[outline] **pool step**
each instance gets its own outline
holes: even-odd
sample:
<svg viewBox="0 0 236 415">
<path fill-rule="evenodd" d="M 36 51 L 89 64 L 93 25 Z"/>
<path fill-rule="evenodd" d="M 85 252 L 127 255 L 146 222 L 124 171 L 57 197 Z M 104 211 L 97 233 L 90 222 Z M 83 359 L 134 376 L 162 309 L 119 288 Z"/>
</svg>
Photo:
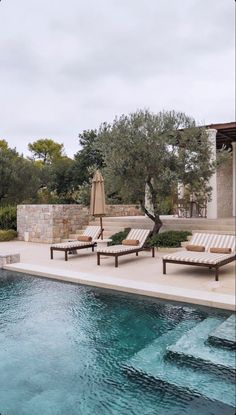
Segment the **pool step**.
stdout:
<svg viewBox="0 0 236 415">
<path fill-rule="evenodd" d="M 208 338 L 211 332 L 217 329 L 222 323 L 222 319 L 213 317 L 209 317 L 198 324 L 184 335 L 173 345 L 167 346 L 167 354 L 172 355 L 176 358 L 179 358 L 196 366 L 201 366 L 201 364 L 212 366 L 216 371 L 220 372 L 224 369 L 226 373 L 231 373 L 234 377 L 235 373 L 235 350 L 225 350 L 222 348 L 216 347 L 208 342 Z"/>
<path fill-rule="evenodd" d="M 212 332 L 210 333 L 209 338 L 209 342 L 212 344 L 234 349 L 236 348 L 236 315 L 234 314 L 233 314 L 221 324 Z"/>
<path fill-rule="evenodd" d="M 234 383 L 230 379 L 224 378 L 224 380 L 216 374 L 210 371 L 206 372 L 194 369 L 190 366 L 181 364 L 172 360 L 166 359 L 166 349 L 172 344 L 176 342 L 183 332 L 188 334 L 195 325 L 196 327 L 196 322 L 192 321 L 186 321 L 181 323 L 174 329 L 159 337 L 149 345 L 134 355 L 125 365 L 126 369 L 131 373 L 137 373 L 153 380 L 167 384 L 192 394 L 200 395 L 211 400 L 222 402 L 227 405 L 234 406 L 235 402 L 235 388 Z"/>
</svg>

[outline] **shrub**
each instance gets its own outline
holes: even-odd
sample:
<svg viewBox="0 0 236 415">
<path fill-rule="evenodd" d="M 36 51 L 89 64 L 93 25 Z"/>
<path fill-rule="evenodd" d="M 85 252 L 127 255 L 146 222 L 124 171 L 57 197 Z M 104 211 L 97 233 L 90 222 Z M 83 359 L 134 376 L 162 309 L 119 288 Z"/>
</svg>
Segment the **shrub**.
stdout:
<svg viewBox="0 0 236 415">
<path fill-rule="evenodd" d="M 9 241 L 16 238 L 17 236 L 17 232 L 15 230 L 11 229 L 7 230 L 0 230 L 0 242 L 7 241 Z"/>
<path fill-rule="evenodd" d="M 107 245 L 111 246 L 114 245 L 121 244 L 123 239 L 127 239 L 126 238 L 130 230 L 130 228 L 125 228 L 125 230 L 117 233 L 113 235 L 110 238 L 113 240 Z"/>
<path fill-rule="evenodd" d="M 159 211 L 161 215 L 169 215 L 173 213 L 174 206 L 173 197 L 174 196 L 168 196 L 163 200 L 158 203 Z"/>
<path fill-rule="evenodd" d="M 164 247 L 180 247 L 182 242 L 187 240 L 187 237 L 191 235 L 191 232 L 187 231 L 176 231 L 172 230 L 170 231 L 166 231 L 159 234 L 157 234 L 150 238 L 149 242 L 149 246 Z"/>
<path fill-rule="evenodd" d="M 7 230 L 5 229 L 16 230 L 17 228 L 17 211 L 16 207 L 12 206 L 7 206 L 5 207 L 1 207 L 0 210 L 0 229 Z"/>
</svg>

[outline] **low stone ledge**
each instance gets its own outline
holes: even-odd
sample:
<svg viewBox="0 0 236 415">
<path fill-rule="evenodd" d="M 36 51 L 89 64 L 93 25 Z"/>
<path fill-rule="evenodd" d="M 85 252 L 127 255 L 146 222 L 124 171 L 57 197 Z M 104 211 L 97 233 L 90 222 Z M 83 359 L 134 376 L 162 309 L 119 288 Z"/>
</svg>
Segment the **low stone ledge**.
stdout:
<svg viewBox="0 0 236 415">
<path fill-rule="evenodd" d="M 19 253 L 9 254 L 11 253 L 7 254 L 6 253 L 4 254 L 0 254 L 0 269 L 2 268 L 7 264 L 17 263 L 20 262 L 20 255 Z"/>
</svg>

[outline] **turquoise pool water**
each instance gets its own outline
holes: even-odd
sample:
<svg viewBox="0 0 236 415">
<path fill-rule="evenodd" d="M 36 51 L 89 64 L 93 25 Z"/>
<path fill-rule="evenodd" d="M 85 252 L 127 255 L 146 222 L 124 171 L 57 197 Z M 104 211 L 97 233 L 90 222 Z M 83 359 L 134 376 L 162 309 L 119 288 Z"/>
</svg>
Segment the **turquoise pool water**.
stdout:
<svg viewBox="0 0 236 415">
<path fill-rule="evenodd" d="M 2 271 L 0 275 L 0 415 L 168 415 L 234 415 L 232 390 L 233 374 L 227 370 L 221 370 L 215 365 L 205 366 L 203 361 L 187 362 L 172 352 L 169 357 L 161 354 L 165 347 L 173 345 L 187 333 L 210 317 L 220 322 L 225 320 L 231 314 L 226 312 L 182 304 L 171 303 L 96 289 L 88 287 L 68 284 Z M 209 389 L 207 383 L 215 381 L 214 391 L 219 399 L 214 399 L 204 396 L 204 393 L 192 393 L 183 381 L 183 388 L 173 383 L 173 374 L 176 381 L 181 382 L 181 372 L 185 378 L 188 372 L 203 391 Z M 226 364 L 230 364 L 231 349 L 221 349 L 221 353 Z M 148 370 L 154 370 L 154 377 L 149 376 Z M 156 359 L 156 349 L 162 350 Z M 156 380 L 155 373 L 161 377 Z"/>
</svg>

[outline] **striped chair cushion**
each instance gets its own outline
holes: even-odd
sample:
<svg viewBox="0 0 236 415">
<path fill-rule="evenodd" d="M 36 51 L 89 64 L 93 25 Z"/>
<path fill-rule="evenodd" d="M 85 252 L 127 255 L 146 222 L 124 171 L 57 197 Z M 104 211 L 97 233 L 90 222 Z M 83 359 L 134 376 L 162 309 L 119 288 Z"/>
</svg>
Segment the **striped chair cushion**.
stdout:
<svg viewBox="0 0 236 415">
<path fill-rule="evenodd" d="M 147 239 L 149 234 L 150 234 L 150 230 L 144 229 L 131 229 L 129 233 L 126 238 L 128 240 L 138 240 L 139 242 L 138 248 L 139 246 L 139 248 L 143 246 Z"/>
<path fill-rule="evenodd" d="M 140 247 L 136 246 L 120 245 L 113 245 L 115 246 L 103 247 L 99 248 L 98 247 L 97 252 L 102 253 L 119 253 L 127 251 L 128 252 L 134 251 L 134 252 Z"/>
<path fill-rule="evenodd" d="M 234 254 L 220 254 L 205 252 L 204 252 L 182 251 L 174 253 L 165 255 L 162 259 L 177 261 L 188 262 L 199 263 L 210 264 L 214 265 L 218 263 L 219 263 L 227 258 L 232 258 L 236 255 Z"/>
<path fill-rule="evenodd" d="M 84 236 L 91 236 L 93 240 L 94 239 L 97 239 L 99 236 L 101 231 L 101 227 L 99 226 L 87 226 L 84 232 L 83 233 Z"/>
<path fill-rule="evenodd" d="M 236 240 L 234 235 L 228 235 L 200 233 L 195 233 L 191 239 L 190 244 L 201 245 L 205 246 L 205 251 L 210 251 L 211 246 L 212 247 L 225 248 L 231 248 L 231 252 L 235 252 L 235 246 Z"/>
<path fill-rule="evenodd" d="M 92 242 L 73 241 L 69 241 L 71 242 L 64 242 L 51 245 L 52 248 L 62 248 L 67 249 L 65 248 L 72 249 L 78 247 L 86 246 L 87 245 L 91 245 Z"/>
<path fill-rule="evenodd" d="M 59 243 L 51 245 L 52 247 L 57 248 L 62 248 L 67 249 L 65 248 L 71 249 L 82 246 L 91 245 L 92 242 L 73 241 L 69 241 L 71 242 L 67 242 Z M 91 236 L 93 240 L 98 238 L 101 231 L 101 230 L 100 226 L 88 226 L 83 233 L 84 236 Z"/>
<path fill-rule="evenodd" d="M 126 238 L 126 239 L 131 240 L 139 240 L 139 245 L 135 246 L 120 245 L 116 245 L 108 247 L 99 247 L 96 252 L 103 253 L 118 253 L 128 251 L 134 251 L 134 252 L 138 249 L 142 248 L 147 239 L 149 234 L 150 234 L 150 230 L 144 229 L 131 229 L 129 233 Z"/>
</svg>

